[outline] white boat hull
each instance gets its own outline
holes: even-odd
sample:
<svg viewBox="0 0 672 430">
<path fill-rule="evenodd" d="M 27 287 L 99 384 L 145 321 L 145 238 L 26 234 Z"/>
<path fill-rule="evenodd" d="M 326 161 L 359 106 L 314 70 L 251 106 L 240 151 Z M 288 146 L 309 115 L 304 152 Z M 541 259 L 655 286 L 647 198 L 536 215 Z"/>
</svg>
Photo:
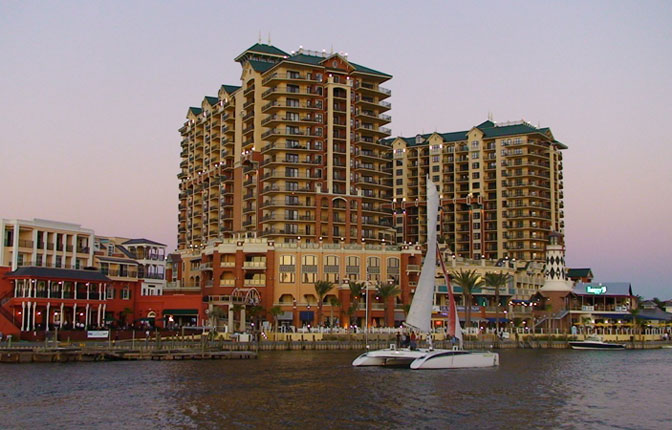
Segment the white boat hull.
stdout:
<svg viewBox="0 0 672 430">
<path fill-rule="evenodd" d="M 436 369 L 471 368 L 494 367 L 499 365 L 499 357 L 498 353 L 486 352 L 475 352 L 460 350 L 451 350 L 439 349 L 435 350 L 421 349 L 416 350 L 402 349 L 381 349 L 383 350 L 370 351 L 362 354 L 353 361 L 352 365 L 356 367 L 367 366 L 385 366 L 408 367 L 415 370 L 426 369 Z"/>
<path fill-rule="evenodd" d="M 571 348 L 577 350 L 625 350 L 625 344 L 619 344 L 607 343 L 596 341 L 575 341 L 573 342 L 569 342 Z"/>
</svg>

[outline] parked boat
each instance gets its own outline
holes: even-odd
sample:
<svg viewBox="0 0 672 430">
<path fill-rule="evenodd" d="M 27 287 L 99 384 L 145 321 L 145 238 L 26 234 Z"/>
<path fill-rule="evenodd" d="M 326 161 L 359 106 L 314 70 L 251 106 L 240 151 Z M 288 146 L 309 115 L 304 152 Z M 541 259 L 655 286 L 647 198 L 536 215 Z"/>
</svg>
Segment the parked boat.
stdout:
<svg viewBox="0 0 672 430">
<path fill-rule="evenodd" d="M 412 369 L 439 369 L 493 367 L 499 365 L 499 354 L 491 352 L 475 352 L 462 349 L 462 333 L 452 290 L 442 257 L 437 246 L 436 221 L 438 213 L 439 196 L 435 186 L 427 177 L 427 252 L 425 256 L 418 284 L 405 325 L 416 332 L 426 334 L 430 347 L 417 349 L 403 348 L 398 348 L 393 344 L 390 348 L 366 352 L 362 354 L 353 361 L 352 366 L 385 366 L 408 367 Z M 431 318 L 434 290 L 437 254 L 438 255 L 448 288 L 449 313 L 450 317 L 447 326 L 447 333 L 452 336 L 458 341 L 458 345 L 451 349 L 432 349 L 431 344 Z"/>
<path fill-rule="evenodd" d="M 570 341 L 569 344 L 572 349 L 581 350 L 624 350 L 626 345 L 622 344 L 614 343 L 608 343 L 604 342 L 601 338 L 596 336 L 593 336 L 581 341 Z"/>
</svg>

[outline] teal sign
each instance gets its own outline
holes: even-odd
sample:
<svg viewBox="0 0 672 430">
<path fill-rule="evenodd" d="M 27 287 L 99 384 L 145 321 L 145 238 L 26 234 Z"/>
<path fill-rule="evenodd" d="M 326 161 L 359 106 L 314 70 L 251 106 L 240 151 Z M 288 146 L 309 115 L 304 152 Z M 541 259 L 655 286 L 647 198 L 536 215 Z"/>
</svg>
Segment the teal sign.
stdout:
<svg viewBox="0 0 672 430">
<path fill-rule="evenodd" d="M 590 294 L 601 295 L 599 294 L 604 294 L 608 291 L 606 286 L 595 286 L 587 285 L 586 288 L 586 292 Z"/>
</svg>

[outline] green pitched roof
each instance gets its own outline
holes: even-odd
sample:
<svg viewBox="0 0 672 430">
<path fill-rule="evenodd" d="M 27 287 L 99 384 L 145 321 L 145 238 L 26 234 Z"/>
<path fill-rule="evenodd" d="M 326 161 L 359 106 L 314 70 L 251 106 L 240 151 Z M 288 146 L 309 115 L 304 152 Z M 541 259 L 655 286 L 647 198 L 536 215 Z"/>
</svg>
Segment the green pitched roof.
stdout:
<svg viewBox="0 0 672 430">
<path fill-rule="evenodd" d="M 220 100 L 216 97 L 209 96 L 205 96 L 205 100 L 212 106 L 216 105 L 219 101 Z"/>
<path fill-rule="evenodd" d="M 483 128 L 490 127 L 494 127 L 495 125 L 495 123 L 490 120 L 488 120 L 482 123 L 477 126 L 476 127 L 480 129 Z"/>
<path fill-rule="evenodd" d="M 266 44 L 256 43 L 235 58 L 235 61 L 239 61 L 242 58 L 249 53 L 253 53 L 264 54 L 274 56 L 287 56 L 287 53 L 271 45 Z"/>
<path fill-rule="evenodd" d="M 288 60 L 296 62 L 314 65 L 319 65 L 330 57 L 325 57 L 305 54 L 303 53 L 299 53 L 289 57 Z M 388 78 L 392 78 L 392 75 L 387 74 L 358 64 L 354 63 L 347 61 L 355 70 L 363 73 L 372 74 Z"/>
<path fill-rule="evenodd" d="M 264 62 L 253 60 L 248 60 L 248 61 L 254 70 L 262 73 L 273 67 L 275 63 Z"/>
<path fill-rule="evenodd" d="M 467 131 L 459 131 L 461 132 L 456 132 L 444 133 L 440 134 L 445 142 L 453 142 L 462 141 L 467 139 Z"/>
<path fill-rule="evenodd" d="M 528 123 L 524 123 L 501 126 L 497 126 L 494 122 L 488 120 L 475 127 L 483 132 L 485 138 L 493 138 L 526 134 L 536 133 L 553 138 L 549 128 L 537 128 Z M 438 133 L 445 142 L 453 142 L 462 141 L 467 139 L 467 131 L 458 131 L 460 132 Z M 415 146 L 416 135 L 411 137 L 401 137 L 410 146 Z M 552 140 L 552 143 L 556 144 L 563 149 L 567 149 L 567 146 L 556 140 Z M 425 140 L 434 133 L 420 135 Z"/>
<path fill-rule="evenodd" d="M 202 108 L 198 107 L 189 107 L 189 112 L 193 113 L 194 115 L 198 115 L 202 113 Z"/>
<path fill-rule="evenodd" d="M 388 78 L 392 78 L 392 75 L 387 74 L 361 65 L 355 63 L 349 62 L 354 68 L 355 66 L 355 70 L 363 73 L 372 74 Z"/>
<path fill-rule="evenodd" d="M 592 277 L 592 272 L 590 268 L 570 268 L 567 272 L 568 277 L 572 278 L 585 277 Z"/>
<path fill-rule="evenodd" d="M 301 53 L 302 54 L 296 54 L 289 57 L 288 60 L 296 62 L 309 64 L 314 65 L 318 65 L 325 59 L 324 57 L 309 55 Z"/>
<path fill-rule="evenodd" d="M 226 85 L 221 85 L 221 88 L 225 90 L 228 94 L 231 94 L 241 88 L 240 86 Z"/>
</svg>

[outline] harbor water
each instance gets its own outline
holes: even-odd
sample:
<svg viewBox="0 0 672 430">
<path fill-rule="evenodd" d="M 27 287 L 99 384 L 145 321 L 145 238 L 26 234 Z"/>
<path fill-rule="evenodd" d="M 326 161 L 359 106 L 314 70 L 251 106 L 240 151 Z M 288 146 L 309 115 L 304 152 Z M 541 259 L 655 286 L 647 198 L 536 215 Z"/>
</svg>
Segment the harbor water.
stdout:
<svg viewBox="0 0 672 430">
<path fill-rule="evenodd" d="M 472 429 L 670 429 L 672 421 L 672 349 L 622 351 L 500 350 L 501 367 L 491 369 L 415 371 L 400 369 L 351 367 L 356 351 L 306 351 L 262 352 L 257 360 L 103 362 L 52 364 L 0 365 L 2 381 L 0 408 L 3 429 L 61 428 L 160 429 L 262 429 L 289 428 L 314 429 Z"/>
</svg>

